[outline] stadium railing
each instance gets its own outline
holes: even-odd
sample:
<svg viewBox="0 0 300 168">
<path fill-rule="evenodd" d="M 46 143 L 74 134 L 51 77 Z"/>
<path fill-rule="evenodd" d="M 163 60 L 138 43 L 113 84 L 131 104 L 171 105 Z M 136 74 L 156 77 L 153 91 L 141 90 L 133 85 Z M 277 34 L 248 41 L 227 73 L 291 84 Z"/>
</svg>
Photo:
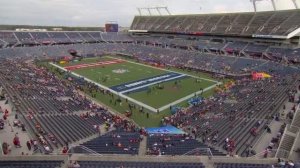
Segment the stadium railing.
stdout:
<svg viewBox="0 0 300 168">
<path fill-rule="evenodd" d="M 209 159 L 211 159 L 213 156 L 212 152 L 211 152 L 210 148 L 196 148 L 182 155 L 188 155 L 192 154 L 196 152 L 196 153 L 200 152 L 199 153 L 203 154 L 203 150 L 204 151 L 206 152 Z"/>
</svg>

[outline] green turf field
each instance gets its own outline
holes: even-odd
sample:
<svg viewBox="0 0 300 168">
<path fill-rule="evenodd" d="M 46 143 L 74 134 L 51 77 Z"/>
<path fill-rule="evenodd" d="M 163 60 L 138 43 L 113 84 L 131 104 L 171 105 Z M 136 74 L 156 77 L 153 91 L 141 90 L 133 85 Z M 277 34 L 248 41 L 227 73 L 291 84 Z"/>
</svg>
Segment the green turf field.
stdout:
<svg viewBox="0 0 300 168">
<path fill-rule="evenodd" d="M 149 89 L 141 91 L 130 93 L 124 95 L 154 108 L 159 108 L 167 105 L 186 96 L 195 94 L 196 92 L 216 84 L 216 82 L 205 80 L 206 79 L 214 80 L 209 75 L 190 71 L 183 71 L 175 68 L 171 68 L 170 71 L 191 75 L 182 79 L 159 83 L 165 87 L 162 89 L 156 89 L 157 84 L 148 87 L 152 90 L 149 94 Z M 71 71 L 100 84 L 109 87 L 139 80 L 169 73 L 169 71 L 148 66 L 141 64 L 134 63 L 134 60 L 128 59 L 128 61 L 120 63 L 102 66 L 90 67 L 79 69 Z M 146 114 L 150 112 L 148 110 L 143 113 L 139 112 L 139 108 L 132 110 L 133 114 L 131 117 L 138 125 L 148 127 L 159 126 L 162 117 L 169 116 L 170 112 L 169 108 L 161 111 L 160 114 L 150 113 L 150 118 L 146 118 Z M 124 98 L 121 97 L 122 103 L 115 104 L 110 102 L 112 101 L 110 96 L 99 93 L 97 93 L 95 98 L 115 111 L 122 113 L 129 110 L 128 105 Z M 98 57 L 94 58 L 84 59 L 82 61 L 66 63 L 67 64 L 58 64 L 59 66 L 64 67 L 80 64 L 114 60 L 119 58 L 105 57 Z M 213 95 L 213 89 L 204 92 L 201 96 L 206 97 Z M 126 73 L 116 73 L 112 71 L 120 69 L 126 70 Z M 181 106 L 187 106 L 187 101 L 184 101 L 177 104 Z M 200 78 L 206 78 L 204 79 L 198 79 Z M 129 103 L 135 103 L 134 101 Z M 89 94 L 91 93 L 85 92 Z"/>
<path fill-rule="evenodd" d="M 129 94 L 128 95 L 128 96 L 140 101 L 151 106 L 155 108 L 160 108 L 160 107 L 173 102 L 181 98 L 189 95 L 207 87 L 214 84 L 214 82 L 203 80 L 201 82 L 197 83 L 195 78 L 189 77 L 187 77 L 180 80 L 176 80 L 177 84 L 175 84 L 175 81 L 171 81 L 165 82 L 163 83 L 164 89 L 156 89 L 157 85 L 149 87 L 151 91 L 150 93 L 147 89 L 147 91 L 136 92 Z"/>
<path fill-rule="evenodd" d="M 72 70 L 72 71 L 97 83 L 101 84 L 105 86 L 110 87 L 147 78 L 170 73 L 169 71 L 131 62 L 124 60 L 124 62 L 109 65 L 90 67 Z M 159 84 L 165 88 L 161 89 L 155 89 L 158 84 L 149 86 L 148 89 L 127 94 L 127 96 L 152 107 L 157 109 L 168 104 L 206 88 L 216 83 L 214 82 L 203 79 L 199 80 L 202 82 L 196 82 L 199 78 L 188 76 L 187 77 L 165 82 Z M 84 59 L 81 61 L 76 62 L 72 62 L 62 65 L 65 67 L 74 65 L 78 65 L 86 63 L 94 63 L 99 62 L 116 60 L 116 58 L 106 57 L 97 57 L 95 58 Z M 121 73 L 116 73 L 115 70 L 121 70 L 126 71 Z"/>
<path fill-rule="evenodd" d="M 127 62 L 123 62 L 125 63 L 114 64 L 101 67 L 94 67 L 78 69 L 73 71 L 74 72 L 78 74 L 88 78 L 96 82 L 104 85 L 109 87 L 124 83 L 155 76 L 160 75 L 167 73 L 168 72 L 157 69 L 147 67 Z M 117 70 L 120 69 L 128 70 L 128 71 L 124 73 L 114 73 L 113 70 Z M 106 81 L 103 80 L 107 77 Z"/>
<path fill-rule="evenodd" d="M 100 61 L 107 61 L 112 60 L 111 58 L 107 58 L 103 57 L 102 58 L 98 57 L 92 57 L 90 58 L 86 58 L 80 61 L 73 62 L 69 62 L 64 64 L 60 64 L 60 66 L 64 67 L 69 66 L 81 64 L 88 63 L 94 63 Z"/>
</svg>

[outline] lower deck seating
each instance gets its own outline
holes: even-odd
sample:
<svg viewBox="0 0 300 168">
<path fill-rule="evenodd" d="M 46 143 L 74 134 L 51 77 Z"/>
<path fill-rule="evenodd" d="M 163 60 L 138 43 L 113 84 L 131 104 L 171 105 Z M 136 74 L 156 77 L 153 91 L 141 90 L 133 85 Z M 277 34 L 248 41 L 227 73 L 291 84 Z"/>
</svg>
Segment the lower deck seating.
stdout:
<svg viewBox="0 0 300 168">
<path fill-rule="evenodd" d="M 63 163 L 63 161 L 46 161 L 42 160 L 36 161 L 13 161 L 9 160 L 11 161 L 0 161 L 0 167 L 3 168 L 60 168 Z"/>
<path fill-rule="evenodd" d="M 80 145 L 99 153 L 104 154 L 138 154 L 140 141 L 140 137 L 139 133 L 125 132 L 113 131 L 109 133 L 91 140 Z M 86 151 L 80 147 L 75 147 L 74 150 L 75 153 L 86 153 Z"/>
<path fill-rule="evenodd" d="M 183 154 L 190 155 L 207 155 L 209 151 L 206 149 L 210 149 L 212 153 L 212 155 L 224 155 L 224 154 L 214 149 L 210 148 L 206 145 L 190 137 L 182 135 L 149 135 L 147 141 L 147 154 L 152 155 L 185 155 Z"/>
<path fill-rule="evenodd" d="M 205 166 L 201 163 L 190 163 L 170 162 L 124 162 L 118 161 L 120 162 L 114 161 L 81 161 L 79 162 L 80 168 L 117 168 L 121 167 L 140 168 L 205 168 Z"/>
<path fill-rule="evenodd" d="M 214 167 L 217 168 L 272 168 L 272 165 L 264 164 L 255 164 L 239 163 L 216 163 Z"/>
</svg>

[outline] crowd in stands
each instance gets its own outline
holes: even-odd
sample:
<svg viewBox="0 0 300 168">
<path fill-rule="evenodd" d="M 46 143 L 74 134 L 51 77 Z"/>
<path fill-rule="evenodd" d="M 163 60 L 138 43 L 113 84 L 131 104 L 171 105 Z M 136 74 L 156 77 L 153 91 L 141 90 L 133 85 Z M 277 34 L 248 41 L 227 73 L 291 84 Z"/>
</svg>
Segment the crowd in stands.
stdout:
<svg viewBox="0 0 300 168">
<path fill-rule="evenodd" d="M 247 163 L 249 164 L 246 163 L 215 163 L 214 166 L 216 168 L 295 168 L 295 164 L 291 161 L 281 161 L 281 159 L 280 158 L 278 164 L 272 164 L 274 165 L 268 164 Z"/>
<path fill-rule="evenodd" d="M 149 155 L 205 155 L 210 156 L 214 155 L 216 156 L 220 156 L 224 155 L 223 153 L 211 148 L 204 144 L 198 141 L 194 138 L 186 134 L 181 135 L 163 134 L 151 134 L 148 136 L 147 143 L 147 152 L 145 152 Z"/>
<path fill-rule="evenodd" d="M 69 44 L 74 43 L 72 44 L 88 42 L 86 43 L 105 42 L 115 42 L 119 41 L 128 42 L 132 42 L 133 40 L 134 39 L 127 35 L 129 34 L 122 33 L 96 32 L 75 32 L 77 31 L 71 32 L 31 32 L 25 31 L 27 32 L 21 32 L 15 31 L 17 32 L 9 31 L 1 31 L 0 34 L 0 48 L 16 46 L 25 45 L 34 45 L 41 44 L 39 45 L 58 44 Z"/>
<path fill-rule="evenodd" d="M 135 16 L 135 17 L 131 26 L 131 30 L 145 30 L 153 32 L 166 32 L 170 33 L 171 32 L 191 34 L 207 34 L 230 35 L 237 35 L 250 36 L 254 34 L 257 35 L 287 35 L 292 32 L 299 28 L 299 24 L 293 21 L 300 18 L 300 13 L 298 9 L 295 10 L 274 11 L 258 12 L 236 13 L 211 14 L 195 15 L 177 15 L 167 16 L 169 15 L 161 16 Z"/>
<path fill-rule="evenodd" d="M 100 161 L 74 160 L 70 160 L 67 165 L 68 168 L 123 168 L 128 167 L 151 168 L 158 168 L 162 167 L 167 168 L 205 168 L 204 164 L 198 161 L 190 162 L 170 161 L 160 162 L 162 161 L 157 162 L 153 161 Z M 49 168 L 55 168 L 62 167 L 66 163 L 62 160 L 29 160 L 25 161 L 21 160 L 4 160 L 0 162 L 0 167 L 18 168 L 22 167 L 31 168 L 38 168 L 42 167 Z M 279 158 L 277 164 L 242 163 L 225 163 L 219 162 L 212 165 L 215 168 L 294 168 L 300 165 L 291 161 L 284 161 Z"/>
<path fill-rule="evenodd" d="M 184 37 L 172 38 L 168 38 L 165 36 L 156 37 L 148 36 L 130 36 L 129 34 L 119 33 L 88 32 L 0 32 L 0 48 L 15 46 L 29 45 L 34 46 L 38 45 L 57 44 L 62 44 L 95 43 L 132 43 L 145 45 L 150 45 L 174 48 L 178 48 L 216 54 L 230 55 L 235 56 L 246 56 L 270 59 L 276 61 L 287 61 L 291 63 L 299 63 L 299 53 L 297 48 L 293 48 L 281 46 L 273 46 L 270 44 L 257 44 L 248 40 L 226 40 L 226 38 L 209 37 L 202 36 L 195 39 L 191 39 Z"/>
<path fill-rule="evenodd" d="M 270 43 L 262 43 L 253 39 L 231 37 L 280 36 L 287 36 L 299 28 L 300 13 L 299 9 L 279 11 L 197 15 L 159 16 L 136 16 L 131 26 L 131 30 L 149 30 L 150 32 L 192 34 L 196 36 L 175 35 L 135 36 L 124 33 L 92 32 L 30 32 L 0 31 L 0 94 L 3 90 L 5 96 L 0 95 L 0 99 L 5 101 L 11 106 L 15 116 L 12 123 L 9 123 L 10 111 L 0 106 L 0 131 L 10 127 L 15 127 L 31 135 L 29 140 L 24 140 L 18 132 L 4 132 L 12 135 L 13 139 L 11 142 L 1 140 L 1 152 L 5 155 L 10 155 L 15 148 L 24 148 L 29 151 L 38 152 L 46 154 L 57 153 L 64 155 L 75 153 L 86 154 L 120 154 L 139 155 L 141 142 L 146 139 L 146 151 L 142 154 L 158 156 L 165 155 L 183 155 L 232 156 L 236 155 L 250 157 L 257 154 L 253 147 L 263 134 L 275 132 L 270 126 L 272 122 L 283 120 L 280 111 L 286 110 L 283 104 L 287 101 L 293 104 L 292 109 L 287 113 L 285 121 L 292 121 L 296 113 L 296 108 L 300 101 L 300 97 L 295 96 L 300 90 L 300 49 L 293 46 L 274 46 Z M 166 68 L 176 67 L 186 71 L 192 70 L 231 77 L 237 79 L 216 88 L 216 94 L 206 99 L 202 103 L 186 108 L 179 109 L 173 116 L 162 118 L 161 125 L 172 125 L 184 130 L 185 134 L 149 134 L 144 130 L 122 116 L 113 114 L 105 107 L 93 102 L 85 95 L 84 91 L 95 97 L 97 93 L 112 95 L 112 100 L 117 104 L 117 99 L 110 93 L 91 83 L 84 81 L 66 80 L 68 74 L 54 68 L 47 68 L 36 63 L 35 61 L 44 59 L 57 61 L 61 57 L 69 56 L 71 50 L 83 57 L 101 56 L 107 54 L 127 56 L 139 62 Z M 199 162 L 194 163 L 138 161 L 79 161 L 72 161 L 68 164 L 68 168 L 116 167 L 183 168 L 205 168 L 203 164 Z M 0 160 L 0 167 L 19 168 L 36 168 L 40 167 L 51 168 L 61 167 L 65 163 L 61 160 L 46 161 Z M 294 168 L 296 164 L 290 160 L 279 159 L 277 165 L 246 163 L 214 163 L 215 168 Z M 263 157 L 268 159 L 270 151 L 279 148 L 280 141 L 284 138 L 284 131 L 287 126 L 285 122 L 276 134 L 270 141 L 263 152 Z M 264 80 L 254 80 L 250 78 L 251 72 L 262 72 L 269 73 L 271 77 Z M 82 140 L 85 141 L 76 147 L 72 145 Z M 133 114 L 129 112 L 124 115 L 129 117 Z M 294 136 L 290 142 L 290 147 L 294 142 Z M 29 155 L 26 151 L 20 155 Z"/>
<path fill-rule="evenodd" d="M 176 48 L 189 51 L 182 51 L 176 55 L 185 53 L 195 56 L 209 57 L 208 58 L 211 62 L 222 61 L 221 58 L 214 58 L 219 55 L 245 57 L 268 60 L 290 64 L 298 66 L 300 61 L 298 48 L 294 48 L 282 46 L 272 46 L 272 44 L 258 44 L 250 40 L 235 40 L 223 38 L 201 36 L 193 39 L 190 39 L 184 36 L 176 38 L 169 38 L 166 36 L 155 37 L 149 36 L 130 36 L 129 34 L 119 33 L 89 32 L 0 32 L 0 49 L 4 48 L 2 56 L 6 56 L 6 52 L 10 53 L 10 56 L 18 56 L 22 54 L 29 56 L 45 55 L 50 56 L 64 56 L 68 55 L 68 50 L 73 49 L 80 51 L 79 54 L 84 55 L 94 54 L 101 49 L 104 44 L 102 43 L 115 43 L 136 44 L 135 48 L 141 48 L 140 50 L 152 50 L 157 47 L 164 48 Z M 239 61 L 245 62 L 249 62 L 247 66 L 242 67 L 229 65 L 221 65 L 221 70 L 232 71 L 234 70 L 228 70 L 228 66 L 238 68 L 239 71 L 248 71 L 253 69 L 253 63 L 258 62 L 258 64 L 262 64 L 267 61 L 258 60 L 250 61 L 254 59 L 245 60 L 242 58 L 232 58 L 224 57 L 230 62 L 239 65 Z M 132 53 L 130 45 L 126 46 L 120 45 L 121 49 L 114 49 L 119 52 L 120 50 L 125 51 L 126 54 L 133 54 L 137 55 L 139 53 Z M 20 50 L 28 51 L 24 53 L 17 50 L 15 46 L 25 46 L 23 45 L 36 46 L 41 45 L 45 47 L 35 47 L 32 49 L 26 49 L 22 47 Z M 202 70 L 211 70 L 211 66 L 217 66 L 213 63 L 210 65 L 205 65 L 205 67 L 201 67 Z M 194 59 L 189 61 L 190 67 L 196 67 L 193 64 Z M 47 47 L 48 44 L 62 44 L 58 46 Z M 159 53 L 151 51 L 151 53 L 146 53 L 148 56 Z M 164 60 L 157 60 L 157 57 L 154 61 L 163 63 Z M 82 45 L 85 43 L 98 44 L 96 45 Z M 144 47 L 136 45 L 147 45 L 148 49 Z M 170 61 L 180 61 L 180 59 L 176 59 Z M 47 51 L 49 47 L 52 51 Z M 166 52 L 169 50 L 162 49 Z M 151 60 L 155 58 L 147 58 Z M 62 46 L 68 44 L 68 46 Z"/>
<path fill-rule="evenodd" d="M 97 138 L 91 140 L 82 144 L 81 145 L 90 149 L 98 153 L 105 154 L 128 154 L 137 155 L 139 151 L 139 144 L 143 137 L 139 132 L 131 132 L 116 130 L 115 130 L 108 133 Z M 85 151 L 83 147 L 82 149 L 80 146 L 74 149 L 75 154 L 76 153 L 86 153 L 89 151 Z"/>
<path fill-rule="evenodd" d="M 173 48 L 164 48 L 147 45 L 126 44 L 106 43 L 101 43 L 97 44 L 77 44 L 69 45 L 47 46 L 16 48 L 8 48 L 0 50 L 0 56 L 5 57 L 31 57 L 43 56 L 44 58 L 61 57 L 69 55 L 68 50 L 75 48 L 79 55 L 86 56 L 101 55 L 107 53 L 121 53 L 132 56 L 140 61 L 148 63 L 157 64 L 165 66 L 175 66 L 182 68 L 192 69 L 228 75 L 235 76 L 246 74 L 249 74 L 253 71 L 262 71 L 275 74 L 286 74 L 299 73 L 299 68 L 261 59 L 255 59 L 239 57 L 220 56 L 208 53 L 201 53 L 194 51 L 185 50 Z"/>
<path fill-rule="evenodd" d="M 92 102 L 76 91 L 78 87 L 76 83 L 68 82 L 60 79 L 53 73 L 42 67 L 37 67 L 31 62 L 24 62 L 20 59 L 2 60 L 0 64 L 0 85 L 4 88 L 7 99 L 11 102 L 20 120 L 15 120 L 14 125 L 22 127 L 22 129 L 27 130 L 34 134 L 34 139 L 27 143 L 28 150 L 39 148 L 45 153 L 49 153 L 58 148 L 63 148 L 64 153 L 68 150 L 69 144 L 99 133 L 99 126 L 105 123 L 112 125 L 117 128 L 128 130 L 134 129 L 134 125 L 119 117 L 115 116 L 108 112 L 106 108 L 98 105 Z M 16 134 L 12 144 L 18 148 L 22 140 Z M 7 110 L 4 110 L 3 120 L 0 124 L 4 127 L 9 124 L 4 121 L 7 119 Z M 8 153 L 11 142 L 2 142 L 4 147 L 5 153 Z"/>
<path fill-rule="evenodd" d="M 294 97 L 298 90 L 299 84 L 299 76 L 281 77 L 274 76 L 272 79 L 261 81 L 253 81 L 248 79 L 237 80 L 229 91 L 224 88 L 216 95 L 205 101 L 201 104 L 190 108 L 187 110 L 181 110 L 171 117 L 165 118 L 164 124 L 172 124 L 189 132 L 194 136 L 202 139 L 203 142 L 219 146 L 228 152 L 228 154 L 232 153 L 241 155 L 245 155 L 248 150 L 254 143 L 262 132 L 266 129 L 271 131 L 268 125 L 272 119 L 279 120 L 280 114 L 277 112 L 282 108 L 281 104 L 288 99 L 294 103 L 299 103 L 299 97 Z M 282 132 L 279 137 L 274 137 L 274 144 L 276 139 L 281 138 Z M 295 111 L 290 112 L 295 113 Z"/>
<path fill-rule="evenodd" d="M 269 123 L 269 119 L 279 117 L 274 113 L 286 98 L 292 97 L 295 92 L 295 88 L 297 84 L 297 80 L 293 80 L 288 74 L 296 69 L 261 60 L 250 60 L 245 58 L 223 57 L 202 54 L 202 55 L 189 51 L 171 48 L 167 49 L 131 44 L 123 44 L 103 43 L 101 44 L 81 44 L 61 46 L 48 46 L 8 49 L 0 50 L 1 54 L 8 55 L 22 56 L 20 51 L 25 51 L 27 56 L 33 56 L 43 54 L 48 56 L 66 52 L 68 49 L 77 48 L 80 53 L 87 53 L 90 51 L 101 54 L 107 52 L 124 53 L 132 55 L 140 61 L 158 63 L 168 65 L 191 67 L 199 68 L 204 65 L 213 68 L 222 68 L 217 71 L 224 71 L 235 73 L 240 72 L 237 67 L 241 65 L 241 69 L 252 67 L 258 67 L 262 70 L 264 66 L 268 69 L 274 66 L 273 78 L 263 81 L 253 81 L 249 79 L 238 80 L 229 93 L 223 92 L 209 99 L 202 105 L 191 108 L 186 111 L 179 112 L 164 122 L 184 129 L 192 133 L 193 137 L 202 137 L 202 143 L 212 144 L 222 148 L 230 154 L 242 154 L 246 155 L 246 151 L 256 141 L 257 137 Z M 126 122 L 118 125 L 118 119 L 108 113 L 105 108 L 92 103 L 83 96 L 75 92 L 78 87 L 77 83 L 63 81 L 56 77 L 54 73 L 49 72 L 44 68 L 35 66 L 31 63 L 26 63 L 22 60 L 27 58 L 25 57 L 1 61 L 1 73 L 0 75 L 1 83 L 16 106 L 16 110 L 24 116 L 25 122 L 35 134 L 36 139 L 42 147 L 47 153 L 58 147 L 62 147 L 65 152 L 68 148 L 68 144 L 98 133 L 98 126 L 106 122 L 113 123 L 118 127 L 123 127 Z M 149 148 L 150 153 L 163 154 L 161 149 L 154 146 Z M 90 88 L 96 89 L 92 84 L 85 84 Z M 228 100 L 238 102 L 232 103 L 223 103 Z M 262 110 L 266 110 L 266 113 L 258 113 Z M 190 151 L 181 151 L 180 154 L 183 154 Z M 249 66 L 248 60 L 253 63 Z M 76 115 L 77 112 L 81 112 L 80 115 Z M 221 134 L 219 130 L 225 130 Z M 208 114 L 204 113 L 207 111 L 211 112 Z M 278 74 L 274 73 L 276 69 Z"/>
<path fill-rule="evenodd" d="M 32 161 L 34 160 L 29 161 L 21 160 L 1 160 L 0 163 L 0 167 L 7 168 L 41 168 L 41 167 L 46 168 L 54 168 L 61 167 L 63 165 L 63 161 L 61 160 L 40 160 Z"/>
<path fill-rule="evenodd" d="M 294 97 L 299 85 L 299 68 L 267 60 L 232 56 L 224 56 L 219 54 L 226 52 L 234 55 L 243 53 L 254 57 L 258 55 L 290 60 L 297 62 L 299 58 L 298 49 L 283 49 L 244 42 L 223 43 L 214 42 L 210 39 L 196 40 L 190 40 L 147 37 L 140 37 L 134 38 L 124 34 L 115 34 L 95 32 L 54 32 L 52 33 L 15 33 L 17 41 L 28 44 L 48 41 L 54 41 L 65 44 L 72 43 L 67 45 L 57 45 L 5 48 L 0 50 L 0 83 L 24 123 L 20 122 L 15 124 L 30 130 L 35 135 L 33 140 L 26 142 L 28 150 L 40 148 L 44 153 L 49 153 L 58 148 L 62 149 L 62 153 L 68 153 L 70 144 L 99 133 L 99 126 L 105 123 L 108 132 L 111 128 L 119 130 L 98 137 L 80 145 L 87 147 L 97 153 L 138 154 L 139 143 L 142 139 L 140 129 L 130 122 L 108 112 L 106 108 L 93 103 L 83 95 L 76 92 L 83 89 L 81 84 L 60 79 L 57 75 L 64 75 L 58 70 L 54 73 L 43 67 L 36 66 L 26 59 L 52 59 L 68 55 L 68 51 L 74 49 L 81 55 L 85 57 L 101 55 L 109 53 L 130 55 L 135 60 L 149 64 L 160 65 L 165 67 L 174 66 L 187 70 L 191 69 L 232 76 L 243 76 L 235 82 L 232 88 L 222 88 L 217 95 L 206 100 L 201 104 L 178 112 L 174 115 L 164 119 L 163 124 L 171 124 L 183 129 L 192 136 L 149 135 L 147 143 L 147 155 L 164 155 L 203 154 L 208 150 L 193 150 L 197 148 L 209 149 L 215 155 L 224 155 L 210 146 L 216 146 L 231 155 L 237 154 L 246 156 L 250 155 L 252 146 L 265 130 L 271 131 L 269 125 L 272 119 L 278 120 L 280 115 L 276 112 L 281 108 L 282 103 L 288 98 L 292 103 L 298 100 Z M 248 77 L 252 71 L 262 71 L 272 74 L 272 78 L 262 81 L 254 81 Z M 85 81 L 83 85 L 92 93 L 97 92 L 103 92 L 96 86 Z M 282 134 L 273 138 L 267 149 L 272 149 L 281 138 Z M 10 33 L 4 34 L 0 32 L 0 39 L 15 38 Z M 16 135 L 12 145 L 18 147 L 22 140 Z M 10 143 L 5 141 L 3 149 L 10 149 Z M 74 152 L 85 153 L 81 148 L 74 148 Z M 4 117 L 0 124 L 0 129 L 6 125 Z M 80 44 L 85 41 L 93 42 L 101 42 Z M 200 138 L 202 143 L 195 139 Z M 14 40 L 2 40 L 6 42 Z M 113 43 L 117 41 L 125 43 Z M 183 49 L 179 47 L 188 47 Z"/>
</svg>

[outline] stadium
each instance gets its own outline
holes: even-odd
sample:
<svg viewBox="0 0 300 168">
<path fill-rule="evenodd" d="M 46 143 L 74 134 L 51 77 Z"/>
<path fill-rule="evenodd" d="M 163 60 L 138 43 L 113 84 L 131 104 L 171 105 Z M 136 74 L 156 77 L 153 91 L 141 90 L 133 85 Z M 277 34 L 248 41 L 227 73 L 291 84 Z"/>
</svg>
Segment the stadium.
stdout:
<svg viewBox="0 0 300 168">
<path fill-rule="evenodd" d="M 0 30 L 0 168 L 296 168 L 300 166 L 300 11 L 295 0 L 295 9 L 277 10 L 274 2 L 272 11 L 257 11 L 256 0 L 252 0 L 255 12 L 218 13 L 177 15 L 169 13 L 168 7 L 138 8 L 139 15 L 135 15 L 127 31 L 119 31 L 119 25 L 114 22 L 107 23 L 102 30 L 62 30 L 58 28 L 51 30 Z M 157 10 L 160 15 L 152 15 L 150 10 Z M 142 10 L 149 11 L 149 15 L 141 15 Z M 167 14 L 161 15 L 160 10 L 166 10 Z"/>
</svg>

